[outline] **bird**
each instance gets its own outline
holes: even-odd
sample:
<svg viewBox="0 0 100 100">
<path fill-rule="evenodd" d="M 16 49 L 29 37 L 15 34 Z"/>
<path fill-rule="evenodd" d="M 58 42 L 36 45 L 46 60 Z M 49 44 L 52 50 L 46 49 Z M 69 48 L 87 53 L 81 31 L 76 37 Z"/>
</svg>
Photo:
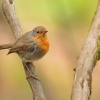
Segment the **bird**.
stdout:
<svg viewBox="0 0 100 100">
<path fill-rule="evenodd" d="M 47 36 L 47 32 L 48 32 L 46 28 L 42 26 L 38 26 L 36 27 L 31 31 L 28 32 L 23 35 L 18 39 L 17 39 L 15 43 L 13 45 L 12 43 L 10 44 L 1 45 L 0 48 L 1 49 L 6 49 L 10 48 L 10 49 L 7 55 L 13 53 L 17 53 L 22 60 L 23 64 L 25 65 L 28 70 L 30 74 L 29 76 L 31 76 L 36 79 L 37 79 L 35 75 L 30 71 L 27 65 L 27 63 L 30 63 L 36 61 L 40 59 L 48 52 L 49 48 L 49 41 Z"/>
</svg>

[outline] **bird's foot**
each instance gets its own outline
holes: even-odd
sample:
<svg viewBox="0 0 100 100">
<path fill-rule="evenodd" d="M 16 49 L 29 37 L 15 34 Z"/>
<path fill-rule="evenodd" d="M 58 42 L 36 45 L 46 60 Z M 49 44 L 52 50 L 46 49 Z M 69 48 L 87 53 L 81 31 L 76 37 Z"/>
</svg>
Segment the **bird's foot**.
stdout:
<svg viewBox="0 0 100 100">
<path fill-rule="evenodd" d="M 30 76 L 31 77 L 34 79 L 39 80 L 37 77 L 37 75 L 35 75 L 32 73 L 30 73 L 30 74 L 26 76 L 26 78 L 27 80 Z"/>
</svg>

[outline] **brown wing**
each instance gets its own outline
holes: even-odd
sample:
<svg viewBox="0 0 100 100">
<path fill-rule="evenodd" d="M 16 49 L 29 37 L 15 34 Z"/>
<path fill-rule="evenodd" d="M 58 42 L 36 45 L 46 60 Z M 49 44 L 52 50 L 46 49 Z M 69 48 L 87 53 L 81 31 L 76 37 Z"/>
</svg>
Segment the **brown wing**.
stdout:
<svg viewBox="0 0 100 100">
<path fill-rule="evenodd" d="M 24 51 L 26 51 L 30 49 L 34 46 L 34 41 L 31 39 L 30 34 L 33 32 L 31 31 L 26 33 L 17 40 L 8 53 L 8 54 L 16 52 L 17 53 Z"/>
<path fill-rule="evenodd" d="M 29 50 L 34 49 L 34 41 L 33 40 L 30 40 L 26 41 L 22 41 L 24 42 L 20 41 L 19 41 L 15 44 L 14 44 L 8 53 L 8 54 L 16 52 L 17 53 L 25 52 Z"/>
</svg>

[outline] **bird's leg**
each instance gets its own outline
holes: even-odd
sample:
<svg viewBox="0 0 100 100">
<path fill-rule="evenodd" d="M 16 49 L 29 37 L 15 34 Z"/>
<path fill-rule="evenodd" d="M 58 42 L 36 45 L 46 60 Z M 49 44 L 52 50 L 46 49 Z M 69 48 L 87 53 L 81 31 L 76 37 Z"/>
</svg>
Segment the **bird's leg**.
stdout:
<svg viewBox="0 0 100 100">
<path fill-rule="evenodd" d="M 33 63 L 31 62 L 30 61 L 31 67 L 32 65 L 35 70 L 35 67 Z"/>
<path fill-rule="evenodd" d="M 29 77 L 35 78 L 34 79 L 38 80 L 37 76 L 30 71 L 29 66 L 34 66 L 33 67 L 35 66 L 30 62 L 23 62 L 24 67 L 28 70 L 29 73 L 30 74 L 26 76 L 27 80 Z M 28 66 L 29 63 L 31 65 Z"/>
</svg>

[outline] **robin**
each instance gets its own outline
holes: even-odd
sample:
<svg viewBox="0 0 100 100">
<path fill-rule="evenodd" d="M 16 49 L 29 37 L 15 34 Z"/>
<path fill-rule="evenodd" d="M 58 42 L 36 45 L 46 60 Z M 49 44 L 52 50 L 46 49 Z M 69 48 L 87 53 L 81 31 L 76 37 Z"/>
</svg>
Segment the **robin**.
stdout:
<svg viewBox="0 0 100 100">
<path fill-rule="evenodd" d="M 20 37 L 14 44 L 8 44 L 6 45 L 5 43 L 5 46 L 1 46 L 0 49 L 6 49 L 10 48 L 9 52 L 7 53 L 9 54 L 13 53 L 17 53 L 22 60 L 23 63 L 29 71 L 30 75 L 31 76 L 36 79 L 36 76 L 30 72 L 30 71 L 27 65 L 25 65 L 26 63 L 33 62 L 40 59 L 41 58 L 48 52 L 49 48 L 49 42 L 47 36 L 47 32 L 48 32 L 45 27 L 41 26 L 39 26 L 33 29 L 33 30 L 28 32 Z"/>
</svg>

